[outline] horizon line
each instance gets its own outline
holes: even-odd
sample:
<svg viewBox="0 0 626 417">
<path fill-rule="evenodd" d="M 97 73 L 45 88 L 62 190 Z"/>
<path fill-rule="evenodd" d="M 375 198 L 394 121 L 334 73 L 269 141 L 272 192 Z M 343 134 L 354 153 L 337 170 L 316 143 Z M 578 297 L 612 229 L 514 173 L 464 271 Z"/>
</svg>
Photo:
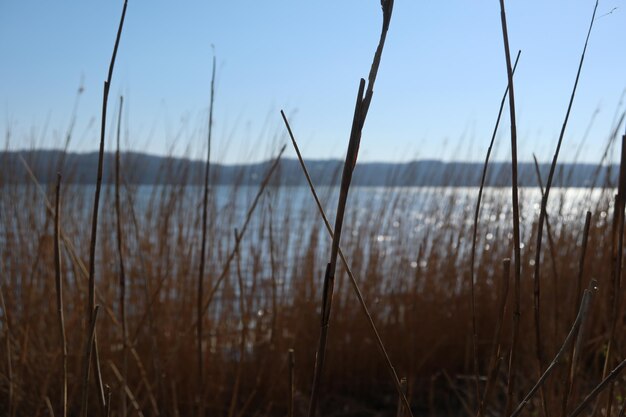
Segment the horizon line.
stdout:
<svg viewBox="0 0 626 417">
<path fill-rule="evenodd" d="M 480 160 L 429 158 L 415 159 L 403 161 L 377 160 L 371 160 L 357 161 L 357 165 L 373 165 L 377 164 L 396 165 L 406 165 L 414 163 L 420 163 L 429 162 L 445 164 L 479 164 L 484 165 L 484 159 Z M 206 159 L 197 158 L 186 156 L 162 154 L 133 150 L 121 150 L 121 155 L 133 154 L 148 157 L 166 159 L 172 159 L 193 162 L 206 162 Z M 245 166 L 263 164 L 273 161 L 273 157 L 262 159 L 256 159 L 247 161 L 227 162 L 222 162 L 212 158 L 209 162 L 225 166 Z M 24 148 L 20 149 L 0 150 L 0 154 L 12 153 L 16 154 L 20 153 L 37 152 L 64 152 L 64 150 L 59 148 Z M 594 166 L 603 165 L 607 165 L 606 162 L 575 161 L 565 160 L 557 162 L 557 165 L 565 164 L 574 165 L 589 165 Z M 343 158 L 337 157 L 330 157 L 326 158 L 305 158 L 305 162 L 343 162 Z M 87 151 L 65 151 L 67 155 L 85 156 L 86 155 L 97 155 L 99 150 Z M 495 164 L 510 164 L 511 160 L 490 160 L 488 165 Z M 518 164 L 534 164 L 534 160 L 518 160 Z M 287 160 L 293 160 L 298 161 L 297 157 L 289 156 L 284 156 L 280 159 Z M 552 161 L 547 160 L 543 162 L 539 161 L 539 165 L 550 165 Z M 115 155 L 115 150 L 105 150 L 104 154 Z M 613 161 L 609 165 L 620 165 Z"/>
</svg>

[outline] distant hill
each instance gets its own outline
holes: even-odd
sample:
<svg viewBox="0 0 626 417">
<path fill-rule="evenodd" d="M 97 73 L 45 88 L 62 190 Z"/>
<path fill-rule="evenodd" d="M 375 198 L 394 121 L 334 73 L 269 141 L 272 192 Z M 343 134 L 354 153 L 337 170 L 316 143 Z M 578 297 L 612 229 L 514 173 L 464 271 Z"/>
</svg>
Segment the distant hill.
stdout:
<svg viewBox="0 0 626 417">
<path fill-rule="evenodd" d="M 358 186 L 479 186 L 483 167 L 481 162 L 446 162 L 434 160 L 421 160 L 405 163 L 358 163 L 354 173 L 353 184 Z M 55 182 L 57 171 L 62 171 L 65 183 L 84 184 L 95 184 L 98 153 L 69 153 L 64 156 L 61 151 L 49 150 L 35 150 L 18 152 L 0 152 L 0 183 L 22 183 L 30 181 L 20 155 L 26 162 L 41 183 Z M 121 155 L 123 175 L 126 182 L 137 184 L 184 184 L 201 185 L 203 180 L 204 162 L 180 158 L 154 156 L 141 153 L 128 152 Z M 615 184 L 619 167 L 588 164 L 566 164 L 558 164 L 553 186 L 588 187 L 594 185 Z M 221 185 L 233 184 L 250 185 L 259 184 L 272 161 L 238 165 L 211 164 L 212 184 Z M 338 184 L 343 162 L 338 160 L 311 160 L 305 162 L 315 185 L 329 185 Z M 298 161 L 293 159 L 282 159 L 272 182 L 277 185 L 306 185 L 305 179 Z M 490 164 L 487 179 L 487 186 L 511 186 L 510 162 L 495 162 Z M 519 186 L 538 186 L 534 163 L 523 162 L 519 164 Z M 114 154 L 105 153 L 103 181 L 110 184 L 113 180 Z M 549 164 L 541 164 L 540 169 L 542 178 L 545 184 L 549 170 Z"/>
</svg>

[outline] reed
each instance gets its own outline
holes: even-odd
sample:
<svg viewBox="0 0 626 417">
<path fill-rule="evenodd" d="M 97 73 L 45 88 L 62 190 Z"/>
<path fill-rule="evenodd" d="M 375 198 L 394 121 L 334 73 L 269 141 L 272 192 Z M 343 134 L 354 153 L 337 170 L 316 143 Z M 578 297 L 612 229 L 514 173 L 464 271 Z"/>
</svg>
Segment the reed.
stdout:
<svg viewBox="0 0 626 417">
<path fill-rule="evenodd" d="M 533 295 L 534 305 L 535 338 L 538 374 L 543 373 L 543 356 L 542 335 L 540 321 L 541 308 L 540 299 L 540 292 L 541 284 L 540 277 L 542 237 L 543 237 L 543 227 L 546 220 L 547 206 L 554 175 L 560 151 L 577 89 L 589 40 L 595 19 L 596 12 L 598 5 L 598 1 L 596 1 L 593 11 L 584 46 L 580 59 L 574 84 L 570 97 L 565 117 L 560 132 L 546 184 L 541 203 L 541 207 L 537 229 L 538 227 L 535 253 L 534 276 L 533 275 L 534 289 Z M 547 415 L 545 403 L 545 396 L 542 389 L 542 395 L 544 406 L 544 415 Z"/>
<path fill-rule="evenodd" d="M 119 310 L 121 326 L 122 352 L 122 376 L 124 382 L 127 379 L 128 367 L 128 339 L 126 313 L 126 280 L 123 251 L 123 242 L 121 212 L 120 185 L 120 139 L 123 103 L 123 97 L 120 96 L 118 120 L 117 125 L 115 165 L 115 206 L 117 233 L 117 241 L 119 268 L 119 285 L 120 289 L 119 296 Z M 126 395 L 122 388 L 120 391 L 121 417 L 126 417 L 127 413 L 127 408 Z"/>
<path fill-rule="evenodd" d="M 626 366 L 626 359 L 624 359 L 590 392 L 573 412 L 568 417 L 576 417 L 581 414 L 592 401 L 609 385 L 618 377 Z"/>
<path fill-rule="evenodd" d="M 626 134 L 622 139 L 621 155 L 618 188 L 618 192 L 615 198 L 615 207 L 612 244 L 613 248 L 612 291 L 610 292 L 612 308 L 610 322 L 610 328 L 602 376 L 605 377 L 611 364 L 611 359 L 615 342 L 615 334 L 617 322 L 619 318 L 621 302 L 621 286 L 622 264 L 624 240 L 624 230 L 626 202 Z M 610 385 L 607 397 L 606 409 L 607 416 L 611 416 L 613 395 L 613 385 Z"/>
<path fill-rule="evenodd" d="M 15 388 L 14 388 L 13 365 L 11 339 L 12 339 L 8 315 L 8 311 L 1 285 L 0 288 L 0 307 L 2 307 L 4 321 L 6 356 L 6 378 L 8 383 L 7 394 L 7 413 L 9 416 L 13 416 L 15 411 L 14 402 L 14 395 Z"/>
<path fill-rule="evenodd" d="M 333 297 L 336 265 L 348 193 L 354 169 L 356 165 L 362 132 L 373 94 L 373 88 L 376 79 L 393 9 L 394 0 L 381 0 L 383 22 L 379 42 L 372 62 L 366 89 L 364 78 L 360 81 L 354 113 L 349 142 L 339 192 L 330 259 L 327 265 L 324 280 L 322 296 L 321 317 L 321 332 L 316 357 L 312 387 L 308 413 L 308 417 L 314 417 L 316 413 L 318 394 L 321 383 L 321 374 L 324 367 L 327 340 Z"/>
<path fill-rule="evenodd" d="M 504 0 L 500 0 L 501 18 L 501 22 L 507 71 L 510 120 L 511 151 L 512 159 L 511 163 L 512 175 L 512 188 L 511 186 L 512 195 L 514 262 L 515 292 L 516 300 L 515 315 L 514 319 L 515 323 L 511 351 L 509 358 L 509 368 L 506 415 L 510 415 L 515 387 L 515 379 L 513 369 L 516 364 L 518 332 L 519 328 L 520 304 L 519 300 L 521 273 L 520 224 L 518 180 L 517 157 L 517 135 L 513 73 L 511 58 Z"/>
<path fill-rule="evenodd" d="M 295 383 L 295 354 L 293 349 L 289 349 L 288 352 L 289 374 L 289 389 L 288 393 L 289 397 L 288 404 L 288 414 L 287 412 L 288 417 L 294 417 L 294 405 Z"/>
<path fill-rule="evenodd" d="M 476 264 L 476 255 L 478 228 L 481 204 L 488 168 L 489 162 L 499 126 L 505 103 L 508 95 L 509 88 L 508 83 L 501 101 L 496 121 L 486 155 L 483 167 L 474 214 L 472 237 L 472 244 L 470 258 L 470 292 L 471 314 L 472 338 L 472 345 L 476 386 L 476 399 L 480 398 L 479 375 L 480 371 L 478 363 L 477 330 L 475 300 L 475 295 L 474 291 L 475 283 L 475 276 L 474 272 Z M 518 51 L 512 71 L 514 75 L 521 52 L 522 51 Z"/>
<path fill-rule="evenodd" d="M 212 72 L 210 94 L 209 119 L 208 125 L 207 148 L 207 157 L 205 166 L 204 187 L 202 213 L 202 232 L 200 256 L 197 290 L 197 352 L 198 392 L 198 417 L 204 415 L 203 397 L 204 389 L 203 354 L 202 344 L 203 344 L 202 310 L 204 294 L 203 284 L 204 280 L 207 241 L 206 237 L 207 231 L 208 205 L 209 191 L 211 148 L 213 117 L 214 89 L 216 60 L 214 55 L 213 57 Z"/>
<path fill-rule="evenodd" d="M 356 279 L 340 247 L 339 246 L 338 252 L 349 279 L 360 306 L 375 339 L 378 347 L 384 359 L 399 396 L 403 401 L 406 407 L 408 407 L 408 413 L 411 413 L 406 393 L 402 388 L 400 381 L 375 324 L 369 309 L 365 301 Z M 290 125 L 284 112 L 281 109 L 281 115 L 288 131 L 293 146 L 313 197 L 317 207 L 331 239 L 334 239 L 334 233 L 323 208 L 320 200 L 313 184 L 307 168 L 300 151 Z"/>
<path fill-rule="evenodd" d="M 107 108 L 110 85 L 112 78 L 115 61 L 120 40 L 127 8 L 127 0 L 125 0 L 123 7 L 113 51 L 108 72 L 108 76 L 104 84 L 101 122 L 100 139 L 97 173 L 91 228 L 91 236 L 89 256 L 89 277 L 88 300 L 86 323 L 94 323 L 93 338 L 87 332 L 85 341 L 92 341 L 85 344 L 83 372 L 82 403 L 82 410 L 81 415 L 86 415 L 88 407 L 88 393 L 90 374 L 90 364 L 92 356 L 92 350 L 97 350 L 97 340 L 95 334 L 95 318 L 96 314 L 95 303 L 96 292 L 95 277 L 95 257 L 97 237 L 99 205 L 102 180 L 103 164 L 106 124 Z M 101 402 L 105 402 L 103 396 L 103 392 L 101 383 L 102 379 L 99 367 L 96 367 L 96 381 L 100 384 Z M 97 353 L 92 357 L 98 358 Z"/>
<path fill-rule="evenodd" d="M 590 288 L 584 293 L 579 312 L 570 330 L 561 347 L 550 364 L 522 401 L 511 415 L 511 417 L 517 417 L 528 404 L 533 395 L 539 390 L 549 376 L 560 363 L 568 348 L 573 342 L 579 329 L 583 325 L 587 318 L 594 291 L 597 289 L 595 279 L 590 284 Z"/>
<path fill-rule="evenodd" d="M 67 388 L 68 360 L 67 341 L 65 329 L 65 325 L 63 301 L 63 288 L 61 276 L 62 272 L 60 246 L 60 212 L 61 174 L 58 173 L 55 197 L 55 211 L 54 234 L 54 253 L 55 277 L 57 312 L 61 350 L 61 368 L 62 372 L 61 387 L 61 416 L 66 417 L 68 405 L 67 402 Z"/>
<path fill-rule="evenodd" d="M 502 347 L 502 331 L 505 320 L 506 309 L 509 290 L 510 272 L 510 258 L 505 258 L 502 262 L 502 292 L 500 298 L 498 313 L 498 321 L 496 322 L 489 368 L 482 398 L 479 407 L 477 415 L 479 417 L 484 414 L 486 405 L 488 402 L 500 368 L 503 358 L 501 355 Z"/>
<path fill-rule="evenodd" d="M 572 347 L 569 357 L 569 369 L 564 378 L 563 385 L 565 387 L 565 391 L 563 395 L 562 416 L 566 416 L 570 396 L 574 383 L 574 377 L 576 369 L 577 357 L 582 347 L 582 343 L 584 331 L 584 326 L 581 325 L 578 338 L 576 342 Z M 589 239 L 589 232 L 591 223 L 592 213 L 587 211 L 583 233 L 577 279 L 576 292 L 576 297 L 580 299 L 585 264 L 585 260 L 587 253 L 587 246 Z"/>
</svg>

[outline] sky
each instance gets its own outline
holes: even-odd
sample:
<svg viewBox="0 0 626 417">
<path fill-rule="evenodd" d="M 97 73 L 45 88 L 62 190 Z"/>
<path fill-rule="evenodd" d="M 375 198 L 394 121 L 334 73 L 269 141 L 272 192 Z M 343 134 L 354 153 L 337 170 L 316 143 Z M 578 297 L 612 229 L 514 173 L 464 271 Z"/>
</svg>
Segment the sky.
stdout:
<svg viewBox="0 0 626 417">
<path fill-rule="evenodd" d="M 382 16 L 379 0 L 253 0 L 203 1 L 130 0 L 111 87 L 106 149 L 112 151 L 119 96 L 124 95 L 122 150 L 203 158 L 206 144 L 213 44 L 217 61 L 212 160 L 227 163 L 249 162 L 267 159 L 288 139 L 279 111 L 285 109 L 306 159 L 344 158 L 359 79 L 367 77 L 381 28 Z M 498 1 L 436 1 L 397 0 L 360 149 L 359 161 L 403 162 L 416 159 L 432 159 L 476 161 L 484 159 L 507 80 Z M 68 1 L 0 0 L 0 130 L 9 149 L 61 148 L 74 111 L 77 117 L 70 149 L 81 153 L 98 149 L 102 94 L 123 1 Z M 551 160 L 564 118 L 595 2 L 591 0 L 508 0 L 507 8 L 511 51 L 522 50 L 515 81 L 519 160 Z M 561 154 L 561 161 L 599 162 L 616 116 L 626 109 L 622 100 L 626 86 L 626 0 L 600 1 Z M 510 159 L 509 120 L 506 109 L 496 144 L 494 159 Z M 286 155 L 295 156 L 290 146 Z"/>
</svg>

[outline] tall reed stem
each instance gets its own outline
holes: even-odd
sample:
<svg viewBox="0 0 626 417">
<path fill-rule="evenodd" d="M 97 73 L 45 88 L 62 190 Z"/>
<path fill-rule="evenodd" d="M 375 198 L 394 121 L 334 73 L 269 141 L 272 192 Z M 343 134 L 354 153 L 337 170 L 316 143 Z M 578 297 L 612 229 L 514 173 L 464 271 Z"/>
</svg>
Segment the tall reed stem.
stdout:
<svg viewBox="0 0 626 417">
<path fill-rule="evenodd" d="M 563 395 L 562 408 L 561 416 L 564 417 L 566 416 L 569 399 L 574 383 L 574 376 L 576 371 L 577 357 L 581 347 L 579 342 L 582 342 L 582 335 L 584 331 L 584 327 L 581 327 L 579 331 L 579 340 L 571 349 L 569 357 L 569 368 L 568 372 L 565 376 L 566 380 L 564 382 L 565 391 Z M 576 289 L 576 300 L 580 299 L 581 296 L 582 284 L 589 233 L 591 222 L 591 212 L 587 210 L 583 233 L 581 252 L 579 262 Z M 578 302 L 575 307 L 578 309 Z"/>
<path fill-rule="evenodd" d="M 198 412 L 199 417 L 204 415 L 204 404 L 203 397 L 204 389 L 203 354 L 202 350 L 203 328 L 202 311 L 204 291 L 203 286 L 206 255 L 206 242 L 208 215 L 208 201 L 209 195 L 210 173 L 211 146 L 213 117 L 214 90 L 216 63 L 216 59 L 214 54 L 212 64 L 212 74 L 210 92 L 209 121 L 208 124 L 207 149 L 207 159 L 205 168 L 202 221 L 202 235 L 200 257 L 199 272 L 197 286 L 197 371 L 197 390 Z"/>
<path fill-rule="evenodd" d="M 295 383 L 295 356 L 294 349 L 288 349 L 288 369 L 289 373 L 288 380 L 288 417 L 294 417 L 294 405 Z"/>
<path fill-rule="evenodd" d="M 67 366 L 68 356 L 65 326 L 63 300 L 63 289 L 61 275 L 60 232 L 60 198 L 61 176 L 60 172 L 57 176 L 55 207 L 54 238 L 54 253 L 55 275 L 57 310 L 57 315 L 59 326 L 59 331 L 62 355 L 61 362 L 62 377 L 61 386 L 61 417 L 67 417 Z"/>
<path fill-rule="evenodd" d="M 546 231 L 547 235 L 552 269 L 553 297 L 552 307 L 553 309 L 554 333 L 555 340 L 556 340 L 559 320 L 559 303 L 558 281 L 559 281 L 558 274 L 555 247 L 555 245 L 549 216 L 546 214 L 545 219 Z M 533 153 L 534 166 L 542 199 L 544 196 L 544 187 L 539 164 L 535 154 Z M 575 313 L 577 315 L 577 309 Z"/>
<path fill-rule="evenodd" d="M 513 340 L 509 359 L 509 363 L 506 414 L 509 415 L 512 407 L 513 396 L 515 385 L 514 369 L 517 353 L 517 343 L 519 336 L 519 322 L 520 308 L 519 298 L 520 294 L 521 262 L 520 235 L 518 190 L 517 147 L 517 135 L 513 71 L 511 59 L 505 8 L 504 0 L 500 0 L 501 18 L 501 22 L 505 54 L 507 68 L 507 72 L 509 91 L 509 104 L 511 131 L 511 138 L 512 160 L 511 164 L 512 174 L 512 197 L 513 219 L 514 256 L 514 268 L 516 307 L 514 318 Z"/>
<path fill-rule="evenodd" d="M 580 307 L 579 312 L 568 334 L 561 347 L 548 367 L 522 401 L 518 406 L 511 416 L 512 417 L 517 417 L 532 398 L 537 391 L 545 382 L 548 377 L 561 361 L 569 346 L 574 340 L 579 329 L 586 321 L 593 295 L 597 288 L 595 280 L 592 280 L 589 287 L 585 292 Z"/>
<path fill-rule="evenodd" d="M 491 358 L 484 391 L 478 410 L 477 417 L 481 417 L 484 413 L 485 408 L 488 402 L 494 384 L 503 359 L 501 355 L 502 346 L 502 328 L 504 323 L 509 290 L 510 272 L 510 265 L 511 263 L 509 258 L 505 258 L 502 263 L 502 291 L 498 311 L 498 318 L 496 323 L 492 348 Z"/>
<path fill-rule="evenodd" d="M 618 192 L 615 198 L 614 226 L 613 230 L 612 247 L 613 266 L 612 269 L 612 290 L 608 293 L 612 296 L 611 305 L 610 330 L 602 376 L 605 377 L 611 364 L 614 346 L 616 342 L 615 335 L 617 325 L 620 315 L 620 304 L 622 298 L 621 289 L 622 260 L 623 256 L 625 212 L 626 206 L 626 134 L 622 139 Z M 613 397 L 613 385 L 610 385 L 607 397 L 606 413 L 607 417 L 610 417 Z"/>
<path fill-rule="evenodd" d="M 321 332 L 316 357 L 313 381 L 308 413 L 309 417 L 315 417 L 321 380 L 321 375 L 324 365 L 327 338 L 331 312 L 336 266 L 346 203 L 353 172 L 356 165 L 362 132 L 373 94 L 373 89 L 377 75 L 389 25 L 392 15 L 394 0 L 381 0 L 383 16 L 383 23 L 379 42 L 373 60 L 368 78 L 367 89 L 365 89 L 365 80 L 361 79 L 359 86 L 348 147 L 342 177 L 330 257 L 326 270 L 322 295 L 321 320 Z"/>
<path fill-rule="evenodd" d="M 97 317 L 100 306 L 97 305 L 94 307 L 94 311 L 92 315 L 92 319 L 88 327 L 88 335 L 87 346 L 90 347 L 94 345 L 95 341 L 96 326 L 97 322 Z M 88 395 L 84 392 L 89 390 L 84 388 L 89 386 L 88 381 L 89 375 L 88 373 L 83 375 L 83 379 L 82 384 L 83 390 L 83 394 L 81 398 L 81 409 L 80 416 L 85 417 L 90 415 L 88 408 Z M 91 361 L 92 349 L 87 349 L 89 357 L 85 358 L 87 369 Z"/>
<path fill-rule="evenodd" d="M 123 252 L 122 224 L 121 215 L 120 188 L 120 139 L 123 104 L 123 96 L 120 96 L 119 109 L 117 128 L 117 133 L 115 163 L 115 206 L 117 237 L 117 243 L 119 267 L 119 286 L 120 290 L 119 297 L 119 307 L 122 336 L 123 351 L 122 352 L 122 377 L 125 383 L 127 379 L 128 363 L 128 339 L 126 313 L 126 279 Z M 127 413 L 127 406 L 126 395 L 122 387 L 120 394 L 121 416 L 126 417 Z"/>
<path fill-rule="evenodd" d="M 12 348 L 12 343 L 11 341 L 12 337 L 9 316 L 2 287 L 4 279 L 0 280 L 0 306 L 3 312 L 5 336 L 6 350 L 6 360 L 8 387 L 7 410 L 10 417 L 14 415 L 15 406 L 14 401 L 15 389 L 13 369 Z"/>
<path fill-rule="evenodd" d="M 375 340 L 383 358 L 397 391 L 398 395 L 402 398 L 408 413 L 412 417 L 412 413 L 410 407 L 407 397 L 391 361 L 381 337 L 374 322 L 357 281 L 347 260 L 346 259 L 340 246 L 338 250 L 340 257 L 348 275 L 353 289 L 363 313 L 366 318 Z M 332 239 L 334 237 L 333 230 L 324 210 L 314 185 L 313 184 L 307 168 L 300 151 L 290 125 L 284 112 L 281 110 L 282 117 L 287 129 L 302 169 L 309 187 L 327 231 Z"/>
<path fill-rule="evenodd" d="M 312 390 L 309 408 L 308 417 L 315 417 L 319 390 L 321 383 L 321 375 L 324 365 L 329 324 L 333 297 L 336 263 L 345 210 L 350 183 L 357 156 L 360 139 L 360 116 L 362 108 L 365 80 L 361 78 L 353 122 L 353 127 L 344 166 L 333 236 L 330 260 L 326 268 L 322 293 L 321 320 L 321 332 L 316 357 Z"/>
<path fill-rule="evenodd" d="M 104 148 L 107 108 L 110 84 L 111 83 L 114 66 L 122 31 L 127 7 L 127 0 L 124 0 L 123 7 L 114 47 L 109 67 L 107 80 L 104 82 L 100 142 L 95 195 L 94 200 L 91 230 L 91 235 L 89 257 L 89 283 L 87 317 L 87 323 L 94 323 L 94 333 L 95 331 L 95 317 L 96 313 L 95 300 L 95 252 L 96 248 L 99 204 L 102 179 Z M 92 355 L 93 344 L 96 341 L 95 332 L 93 337 L 88 337 L 85 339 L 90 340 L 85 346 L 85 350 L 83 367 L 82 406 L 81 416 L 85 416 L 88 411 L 88 391 L 90 368 L 90 359 Z M 101 381 L 100 376 L 96 380 Z"/>
<path fill-rule="evenodd" d="M 619 376 L 626 366 L 626 359 L 624 359 L 590 392 L 573 412 L 568 417 L 576 417 L 582 413 L 586 408 L 589 404 L 592 401 L 611 383 Z"/>
<path fill-rule="evenodd" d="M 476 394 L 477 402 L 480 398 L 478 354 L 477 341 L 478 337 L 477 332 L 477 325 L 475 303 L 475 264 L 478 229 L 480 210 L 490 157 L 497 133 L 509 89 L 508 83 L 501 101 L 498 113 L 483 167 L 476 205 L 474 215 L 474 219 L 472 235 L 472 242 L 470 262 L 470 291 L 472 331 L 472 339 Z M 522 51 L 518 51 L 513 69 L 514 74 L 521 52 Z"/>
<path fill-rule="evenodd" d="M 580 60 L 574 84 L 566 113 L 561 129 L 546 184 L 546 188 L 541 201 L 541 208 L 538 222 L 536 248 L 535 253 L 534 276 L 533 280 L 534 286 L 534 311 L 536 354 L 538 374 L 541 374 L 543 369 L 543 352 L 541 328 L 540 282 L 541 260 L 541 252 L 544 223 L 547 215 L 547 205 L 559 154 L 575 96 L 586 52 L 589 39 L 595 18 L 598 2 L 596 1 Z"/>
</svg>

